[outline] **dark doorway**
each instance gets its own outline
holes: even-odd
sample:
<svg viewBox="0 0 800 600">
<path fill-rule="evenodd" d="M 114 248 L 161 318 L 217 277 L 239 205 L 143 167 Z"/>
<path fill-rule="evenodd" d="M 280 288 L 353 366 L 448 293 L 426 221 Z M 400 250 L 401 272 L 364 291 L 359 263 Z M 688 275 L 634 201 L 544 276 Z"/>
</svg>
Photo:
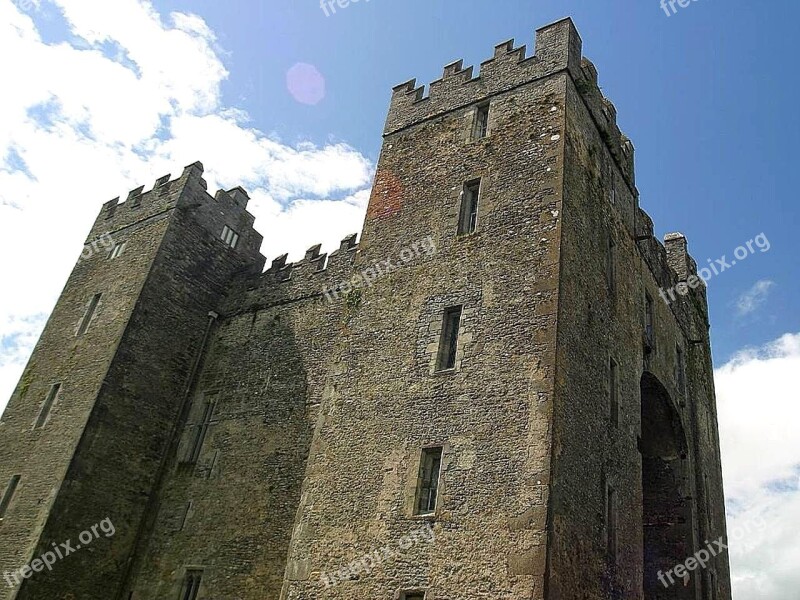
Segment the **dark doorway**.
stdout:
<svg viewBox="0 0 800 600">
<path fill-rule="evenodd" d="M 680 419 L 664 386 L 651 373 L 644 373 L 641 382 L 641 412 L 642 434 L 640 444 L 642 459 L 643 525 L 643 583 L 645 600 L 695 599 L 695 571 L 688 583 L 674 574 L 675 567 L 684 563 L 693 554 L 691 505 L 683 492 L 686 480 L 686 441 Z"/>
</svg>

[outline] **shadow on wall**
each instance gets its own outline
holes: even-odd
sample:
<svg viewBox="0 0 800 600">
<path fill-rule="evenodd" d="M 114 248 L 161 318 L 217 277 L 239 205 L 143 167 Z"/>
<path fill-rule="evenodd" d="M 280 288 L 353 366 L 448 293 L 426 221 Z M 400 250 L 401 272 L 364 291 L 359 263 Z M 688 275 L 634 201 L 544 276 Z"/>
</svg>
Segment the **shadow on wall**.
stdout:
<svg viewBox="0 0 800 600">
<path fill-rule="evenodd" d="M 687 442 L 678 412 L 663 384 L 652 373 L 644 372 L 641 381 L 641 412 L 642 434 L 640 445 L 642 457 L 644 597 L 650 599 L 668 600 L 696 598 L 694 585 L 684 586 L 683 582 L 667 588 L 659 580 L 659 572 L 664 573 L 684 562 L 691 553 L 692 525 L 691 505 L 684 496 L 683 483 L 686 479 Z"/>
</svg>

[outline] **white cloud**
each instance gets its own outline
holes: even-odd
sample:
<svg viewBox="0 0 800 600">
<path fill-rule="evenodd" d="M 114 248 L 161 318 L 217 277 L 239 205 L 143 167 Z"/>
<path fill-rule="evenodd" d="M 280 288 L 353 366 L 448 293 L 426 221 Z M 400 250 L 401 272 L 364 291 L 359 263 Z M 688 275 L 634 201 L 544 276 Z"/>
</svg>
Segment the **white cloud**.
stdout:
<svg viewBox="0 0 800 600">
<path fill-rule="evenodd" d="M 770 291 L 775 285 L 774 281 L 766 280 L 759 280 L 748 290 L 741 295 L 736 302 L 736 306 L 739 316 L 744 316 L 753 312 L 762 304 L 766 301 Z"/>
<path fill-rule="evenodd" d="M 178 175 L 183 166 L 200 160 L 204 163 L 210 191 L 242 184 L 253 196 L 250 207 L 265 238 L 264 252 L 269 258 L 287 251 L 295 259 L 314 243 L 322 242 L 324 250 L 334 250 L 343 236 L 360 230 L 373 169 L 369 160 L 345 143 L 287 145 L 250 125 L 246 113 L 222 102 L 221 87 L 228 74 L 215 34 L 200 16 L 185 13 L 159 14 L 148 0 L 53 0 L 22 4 L 0 0 L 0 54 L 14 59 L 0 61 L 0 80 L 7 84 L 0 98 L 0 229 L 0 277 L 4 290 L 0 297 L 0 411 L 4 408 L 36 339 L 82 247 L 83 241 L 102 203 L 169 172 Z M 66 42 L 44 42 L 38 30 L 40 19 L 63 20 L 70 32 Z M 283 91 L 283 78 L 274 84 Z"/>
<path fill-rule="evenodd" d="M 800 387 L 800 333 L 786 335 L 764 347 L 742 351 L 715 372 L 724 474 L 729 516 L 730 550 L 735 597 L 745 599 L 794 600 L 800 587 L 800 573 L 795 566 L 800 563 L 800 547 L 797 543 L 797 525 L 800 521 L 800 437 L 797 433 L 800 410 L 797 391 Z"/>
</svg>

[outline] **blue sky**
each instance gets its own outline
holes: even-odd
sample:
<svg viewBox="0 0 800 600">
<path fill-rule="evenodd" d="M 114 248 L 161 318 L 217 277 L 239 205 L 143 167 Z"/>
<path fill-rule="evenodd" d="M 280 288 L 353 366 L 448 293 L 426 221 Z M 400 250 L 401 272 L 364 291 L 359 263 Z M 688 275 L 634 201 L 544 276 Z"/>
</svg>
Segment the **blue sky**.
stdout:
<svg viewBox="0 0 800 600">
<path fill-rule="evenodd" d="M 617 105 L 619 125 L 634 143 L 641 204 L 653 218 L 658 234 L 683 231 L 700 266 L 723 257 L 731 263 L 735 249 L 763 234 L 770 244 L 768 252 L 757 251 L 709 281 L 713 349 L 730 530 L 751 532 L 730 548 L 738 599 L 796 600 L 800 583 L 800 548 L 794 531 L 800 519 L 800 402 L 800 338 L 796 227 L 798 209 L 791 174 L 799 128 L 795 105 L 800 75 L 792 51 L 800 15 L 797 1 L 695 0 L 668 17 L 656 0 L 485 0 L 361 0 L 326 17 L 317 0 L 235 1 L 173 0 L 0 0 L 0 55 L 0 81 L 8 83 L 0 97 L 0 257 L 0 411 L 12 391 L 103 202 L 201 159 L 210 188 L 245 186 L 268 259 L 288 251 L 294 260 L 316 242 L 329 252 L 346 235 L 360 230 L 381 142 L 381 133 L 392 87 L 413 77 L 425 84 L 440 77 L 444 65 L 460 58 L 475 67 L 491 56 L 494 45 L 513 37 L 532 52 L 535 28 L 571 15 L 584 40 L 584 54 L 595 63 L 604 93 Z"/>
<path fill-rule="evenodd" d="M 795 1 L 771 0 L 769 5 L 741 0 L 697 0 L 668 18 L 656 0 L 614 2 L 547 0 L 505 0 L 496 3 L 471 0 L 362 0 L 326 17 L 315 0 L 239 1 L 233 11 L 227 3 L 191 0 L 157 0 L 158 9 L 198 12 L 219 36 L 219 43 L 229 54 L 230 79 L 222 86 L 226 99 L 247 110 L 260 130 L 277 133 L 285 142 L 345 140 L 375 162 L 391 86 L 413 77 L 426 84 L 440 76 L 443 65 L 459 57 L 476 66 L 490 56 L 493 45 L 512 37 L 531 48 L 535 28 L 570 14 L 584 39 L 584 54 L 596 63 L 604 92 L 617 105 L 620 125 L 637 147 L 637 180 L 643 207 L 653 216 L 659 235 L 679 229 L 689 237 L 691 251 L 699 263 L 731 255 L 735 248 L 763 231 L 772 245 L 768 253 L 758 253 L 711 281 L 710 291 L 715 357 L 724 361 L 744 345 L 765 343 L 783 332 L 797 330 L 800 295 L 796 273 L 797 242 L 793 232 L 799 211 L 790 174 L 795 156 L 793 134 L 800 133 L 796 100 L 800 71 L 793 66 L 793 47 L 800 10 Z M 314 106 L 298 103 L 283 85 L 287 70 L 297 62 L 313 64 L 326 79 L 326 98 Z M 762 280 L 775 282 L 758 310 L 742 316 L 736 308 L 738 298 Z"/>
</svg>

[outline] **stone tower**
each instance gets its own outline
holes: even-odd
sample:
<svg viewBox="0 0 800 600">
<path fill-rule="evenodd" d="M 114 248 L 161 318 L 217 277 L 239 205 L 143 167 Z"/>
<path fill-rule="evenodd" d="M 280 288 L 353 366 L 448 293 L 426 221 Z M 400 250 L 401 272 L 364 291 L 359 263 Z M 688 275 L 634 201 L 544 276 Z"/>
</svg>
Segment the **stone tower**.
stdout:
<svg viewBox="0 0 800 600">
<path fill-rule="evenodd" d="M 66 555 L 40 574 L 21 579 L 16 597 L 8 585 L 10 576 L 3 583 L 2 598 L 109 598 L 109 591 L 120 586 L 164 460 L 213 320 L 210 310 L 219 305 L 230 277 L 243 266 L 258 263 L 262 237 L 252 230 L 253 217 L 246 212 L 247 195 L 238 189 L 208 197 L 200 163 L 189 166 L 176 182 L 161 177 L 152 191 L 134 190 L 123 205 L 116 199 L 105 204 L 89 235 L 86 246 L 65 287 L 0 422 L 0 493 L 4 489 L 9 500 L 0 527 L 0 573 L 9 574 L 49 550 Z M 225 245 L 218 233 L 225 224 L 240 233 L 236 250 Z M 78 533 L 94 526 L 97 539 L 79 549 Z M 96 525 L 107 517 L 114 526 L 113 537 L 102 533 Z M 58 545 L 71 539 L 70 549 Z M 17 480 L 14 491 L 6 485 Z"/>
<path fill-rule="evenodd" d="M 456 61 L 426 93 L 412 81 L 395 88 L 361 241 L 350 235 L 330 257 L 314 245 L 297 264 L 279 256 L 265 272 L 242 189 L 209 196 L 195 164 L 178 180 L 103 209 L 89 240 L 106 233 L 124 250 L 78 262 L 0 426 L 0 484 L 13 488 L 0 530 L 0 569 L 11 570 L 106 517 L 117 530 L 25 580 L 16 598 L 208 599 L 287 600 L 374 598 L 417 600 L 730 599 L 727 554 L 717 554 L 683 581 L 674 568 L 726 532 L 705 292 L 682 235 L 672 233 L 662 246 L 638 201 L 631 143 L 618 131 L 614 106 L 602 96 L 571 19 L 538 30 L 534 55 L 504 42 L 476 73 Z M 659 291 L 676 288 L 681 292 L 665 301 Z M 44 426 L 36 427 L 43 406 L 49 407 Z"/>
</svg>

